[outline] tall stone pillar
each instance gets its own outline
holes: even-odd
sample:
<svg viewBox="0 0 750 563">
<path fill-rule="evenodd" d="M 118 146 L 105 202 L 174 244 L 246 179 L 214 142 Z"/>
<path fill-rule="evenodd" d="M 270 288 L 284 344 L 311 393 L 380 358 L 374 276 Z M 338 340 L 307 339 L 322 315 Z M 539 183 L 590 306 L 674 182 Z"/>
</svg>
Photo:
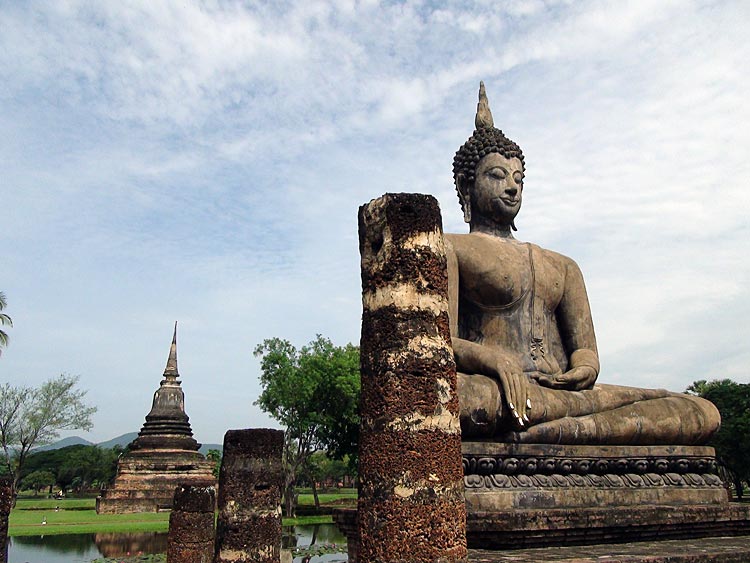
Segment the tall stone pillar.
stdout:
<svg viewBox="0 0 750 563">
<path fill-rule="evenodd" d="M 363 306 L 361 345 L 361 379 L 358 525 L 359 563 L 407 561 L 424 563 L 461 561 L 466 559 L 466 522 L 456 373 L 449 332 L 447 267 L 440 212 L 434 197 L 417 194 L 388 194 L 359 208 L 359 225 Z"/>
<path fill-rule="evenodd" d="M 214 554 L 215 519 L 214 514 L 216 498 L 214 487 L 201 487 L 190 485 L 182 485 L 175 489 L 173 508 L 170 515 L 167 554 L 167 563 L 212 563 Z"/>
<path fill-rule="evenodd" d="M 279 563 L 281 548 L 281 494 L 283 483 L 282 455 L 284 439 L 284 431 L 268 429 L 249 429 L 245 430 L 230 430 L 225 434 L 223 456 L 219 479 L 219 512 L 214 563 Z"/>
<path fill-rule="evenodd" d="M 7 563 L 8 559 L 8 530 L 9 516 L 13 503 L 13 494 L 12 479 L 8 477 L 1 477 L 0 482 L 0 563 Z"/>
</svg>

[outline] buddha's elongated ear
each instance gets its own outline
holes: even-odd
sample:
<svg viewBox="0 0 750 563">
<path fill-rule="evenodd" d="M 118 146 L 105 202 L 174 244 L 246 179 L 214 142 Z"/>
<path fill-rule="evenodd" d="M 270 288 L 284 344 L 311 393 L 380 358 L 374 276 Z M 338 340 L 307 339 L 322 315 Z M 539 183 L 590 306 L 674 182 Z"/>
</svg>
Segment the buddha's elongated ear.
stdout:
<svg viewBox="0 0 750 563">
<path fill-rule="evenodd" d="M 471 220 L 471 200 L 469 187 L 465 177 L 463 174 L 459 173 L 456 177 L 455 182 L 458 195 L 464 215 L 464 221 L 469 224 Z"/>
</svg>

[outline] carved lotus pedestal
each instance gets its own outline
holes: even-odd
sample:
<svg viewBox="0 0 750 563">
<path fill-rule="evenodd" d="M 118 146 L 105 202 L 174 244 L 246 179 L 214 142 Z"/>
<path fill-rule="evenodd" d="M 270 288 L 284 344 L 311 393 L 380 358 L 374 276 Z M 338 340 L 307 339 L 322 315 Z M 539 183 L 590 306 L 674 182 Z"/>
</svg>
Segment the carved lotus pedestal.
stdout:
<svg viewBox="0 0 750 563">
<path fill-rule="evenodd" d="M 727 492 L 717 474 L 713 448 L 700 446 L 576 446 L 469 442 L 462 444 L 467 506 L 473 511 L 485 512 L 498 510 L 638 506 L 660 504 L 676 505 L 693 504 L 724 504 L 728 502 Z"/>
<path fill-rule="evenodd" d="M 750 533 L 750 508 L 729 503 L 727 491 L 716 473 L 714 448 L 699 446 L 600 446 L 513 444 L 466 442 L 462 444 L 467 512 L 467 538 L 469 547 L 499 549 L 551 545 L 595 543 Z"/>
</svg>

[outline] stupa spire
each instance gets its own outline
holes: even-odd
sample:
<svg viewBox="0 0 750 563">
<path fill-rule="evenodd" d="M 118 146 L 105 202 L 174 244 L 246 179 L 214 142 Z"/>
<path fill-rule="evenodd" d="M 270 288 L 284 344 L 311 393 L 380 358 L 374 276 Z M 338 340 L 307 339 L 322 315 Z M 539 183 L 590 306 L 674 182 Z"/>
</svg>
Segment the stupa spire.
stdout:
<svg viewBox="0 0 750 563">
<path fill-rule="evenodd" d="M 201 446 L 192 438 L 192 432 L 187 415 L 184 408 L 184 394 L 178 377 L 176 343 L 177 322 L 174 331 L 168 359 L 164 373 L 164 377 L 154 395 L 151 411 L 146 415 L 146 421 L 141 430 L 138 437 L 131 445 L 132 450 L 145 448 L 158 449 L 177 449 L 195 451 Z"/>
<path fill-rule="evenodd" d="M 177 362 L 177 321 L 175 321 L 173 337 L 166 366 L 164 373 L 164 378 L 175 378 L 179 377 Z"/>
</svg>

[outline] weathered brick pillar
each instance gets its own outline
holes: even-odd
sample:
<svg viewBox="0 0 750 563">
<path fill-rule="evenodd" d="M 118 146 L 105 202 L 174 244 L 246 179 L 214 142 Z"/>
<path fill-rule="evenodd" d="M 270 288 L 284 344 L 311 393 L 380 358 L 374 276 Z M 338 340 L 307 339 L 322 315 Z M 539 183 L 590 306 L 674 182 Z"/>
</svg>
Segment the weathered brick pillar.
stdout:
<svg viewBox="0 0 750 563">
<path fill-rule="evenodd" d="M 361 378 L 358 523 L 359 563 L 462 561 L 466 558 L 466 520 L 455 363 L 450 343 L 446 257 L 439 206 L 433 197 L 419 194 L 388 194 L 359 208 L 359 229 L 363 302 L 361 349 Z"/>
<path fill-rule="evenodd" d="M 216 496 L 214 487 L 200 487 L 188 485 L 183 485 L 176 488 L 173 507 L 169 521 L 167 556 L 167 563 L 212 563 L 214 554 L 215 519 L 214 515 Z"/>
<path fill-rule="evenodd" d="M 281 547 L 281 492 L 283 484 L 282 454 L 284 438 L 284 431 L 268 429 L 249 429 L 245 430 L 231 430 L 225 433 L 223 455 L 219 479 L 219 514 L 217 527 L 215 563 L 279 563 Z"/>
<path fill-rule="evenodd" d="M 0 563 L 7 563 L 8 559 L 8 528 L 9 516 L 13 503 L 13 494 L 12 479 L 8 477 L 0 477 Z"/>
</svg>

